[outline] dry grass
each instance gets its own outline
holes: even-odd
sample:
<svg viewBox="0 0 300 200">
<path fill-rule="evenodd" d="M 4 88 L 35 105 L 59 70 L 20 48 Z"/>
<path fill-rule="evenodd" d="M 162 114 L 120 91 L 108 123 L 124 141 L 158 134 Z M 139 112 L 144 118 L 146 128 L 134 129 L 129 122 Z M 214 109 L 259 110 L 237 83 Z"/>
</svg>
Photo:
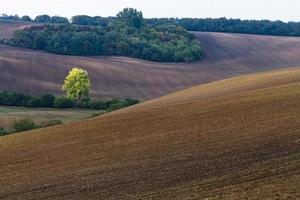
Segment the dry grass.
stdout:
<svg viewBox="0 0 300 200">
<path fill-rule="evenodd" d="M 28 118 L 33 120 L 37 125 L 40 125 L 50 120 L 57 119 L 62 120 L 60 121 L 66 122 L 75 121 L 85 119 L 95 115 L 96 114 L 100 114 L 104 112 L 104 111 L 89 110 L 77 109 L 68 109 L 64 110 L 60 109 L 42 109 L 30 108 L 10 107 L 0 106 L 0 127 L 7 128 L 11 128 L 14 122 L 19 120 Z"/>
<path fill-rule="evenodd" d="M 120 98 L 124 98 L 128 97 L 142 99 L 140 100 L 161 96 L 174 91 L 189 87 L 222 79 L 252 72 L 258 72 L 280 68 L 300 65 L 300 38 L 294 37 L 277 37 L 248 35 L 213 33 L 195 33 L 196 37 L 201 41 L 205 51 L 205 58 L 198 62 L 187 64 L 176 64 L 156 63 L 144 61 L 136 59 L 117 57 L 78 57 L 57 55 L 36 51 L 0 46 L 0 90 L 5 90 L 22 91 L 27 93 L 38 94 L 45 92 L 50 92 L 56 94 L 61 94 L 61 86 L 65 77 L 70 69 L 75 66 L 80 66 L 86 68 L 91 76 L 93 95 L 101 98 L 105 97 Z"/>
<path fill-rule="evenodd" d="M 286 70 L 240 77 L 197 87 L 182 91 L 93 119 L 69 124 L 56 128 L 49 128 L 0 138 L 0 199 L 199 199 L 299 199 L 300 173 L 300 67 Z"/>
</svg>

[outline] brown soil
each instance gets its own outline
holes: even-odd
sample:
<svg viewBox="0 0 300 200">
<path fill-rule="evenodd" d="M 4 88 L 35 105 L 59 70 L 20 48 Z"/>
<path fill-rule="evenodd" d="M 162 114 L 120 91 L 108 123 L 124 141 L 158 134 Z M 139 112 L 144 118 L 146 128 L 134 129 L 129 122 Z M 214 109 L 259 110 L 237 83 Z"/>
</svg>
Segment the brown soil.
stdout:
<svg viewBox="0 0 300 200">
<path fill-rule="evenodd" d="M 300 199 L 300 68 L 291 68 L 283 70 L 243 76 L 196 87 L 175 93 L 93 119 L 40 130 L 13 135 L 0 138 L 0 199 L 181 199 Z"/>
</svg>

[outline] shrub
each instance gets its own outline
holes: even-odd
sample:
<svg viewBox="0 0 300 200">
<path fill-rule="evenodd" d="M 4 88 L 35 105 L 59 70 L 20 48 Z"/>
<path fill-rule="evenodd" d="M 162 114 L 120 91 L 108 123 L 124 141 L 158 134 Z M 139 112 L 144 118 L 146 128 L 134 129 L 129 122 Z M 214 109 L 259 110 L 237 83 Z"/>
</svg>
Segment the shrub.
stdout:
<svg viewBox="0 0 300 200">
<path fill-rule="evenodd" d="M 78 102 L 77 101 L 75 106 L 78 108 L 83 108 L 87 109 L 90 108 L 90 104 L 89 99 L 86 99 Z"/>
<path fill-rule="evenodd" d="M 139 103 L 139 101 L 138 100 L 130 99 L 127 99 L 123 100 L 112 100 L 112 101 L 109 107 L 109 111 L 110 109 L 111 111 L 123 108 Z"/>
<path fill-rule="evenodd" d="M 30 101 L 31 97 L 32 96 L 21 93 L 13 93 L 14 103 L 15 101 L 15 106 L 26 106 L 26 104 Z"/>
<path fill-rule="evenodd" d="M 30 101 L 31 97 L 30 95 L 26 95 L 22 93 L 8 92 L 0 92 L 0 103 L 1 105 L 14 106 L 26 106 L 26 104 Z"/>
<path fill-rule="evenodd" d="M 125 100 L 125 105 L 128 106 L 134 105 L 140 103 L 140 101 L 136 99 L 125 99 L 124 102 Z"/>
<path fill-rule="evenodd" d="M 104 110 L 108 108 L 109 107 L 109 103 L 108 101 L 100 100 L 92 100 L 90 103 L 90 108 L 93 109 L 100 110 Z"/>
<path fill-rule="evenodd" d="M 59 97 L 61 98 L 56 98 L 54 101 L 54 107 L 57 108 L 72 108 L 74 107 L 76 103 L 72 100 L 69 99 L 65 97 Z"/>
<path fill-rule="evenodd" d="M 6 130 L 2 127 L 0 127 L 0 136 L 4 136 L 8 134 Z"/>
<path fill-rule="evenodd" d="M 32 98 L 28 101 L 27 106 L 30 107 L 34 108 L 41 107 L 42 106 L 42 102 L 40 98 L 34 97 Z"/>
<path fill-rule="evenodd" d="M 114 103 L 109 106 L 109 110 L 112 111 L 120 109 L 124 107 L 121 102 L 117 102 L 119 103 Z"/>
<path fill-rule="evenodd" d="M 1 105 L 5 105 L 6 92 L 0 92 L 0 103 Z"/>
<path fill-rule="evenodd" d="M 55 96 L 51 94 L 43 94 L 43 96 L 42 94 L 40 98 L 41 100 L 41 106 L 44 107 L 49 108 L 53 107 L 54 102 L 55 98 Z"/>
<path fill-rule="evenodd" d="M 47 121 L 42 124 L 42 127 L 48 127 L 52 126 L 64 124 L 63 123 L 61 120 L 57 119 L 53 119 L 48 121 Z"/>
<path fill-rule="evenodd" d="M 30 119 L 22 119 L 22 120 L 14 122 L 13 127 L 17 133 L 18 132 L 19 132 L 31 130 L 38 128 L 38 126 Z"/>
</svg>

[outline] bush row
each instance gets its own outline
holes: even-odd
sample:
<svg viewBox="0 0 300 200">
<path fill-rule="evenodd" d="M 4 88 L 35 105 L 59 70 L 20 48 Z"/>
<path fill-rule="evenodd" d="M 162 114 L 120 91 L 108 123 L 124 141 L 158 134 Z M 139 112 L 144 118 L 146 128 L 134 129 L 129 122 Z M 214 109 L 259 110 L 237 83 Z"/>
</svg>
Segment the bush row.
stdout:
<svg viewBox="0 0 300 200">
<path fill-rule="evenodd" d="M 12 129 L 5 129 L 2 127 L 0 127 L 0 136 L 3 136 L 15 133 L 32 130 L 35 129 L 40 128 L 53 126 L 63 124 L 63 123 L 61 120 L 57 119 L 53 119 L 45 122 L 40 125 L 35 124 L 32 119 L 26 118 L 14 122 Z"/>
<path fill-rule="evenodd" d="M 80 108 L 100 110 L 114 110 L 133 105 L 139 103 L 139 100 L 130 99 L 126 99 L 120 100 L 116 99 L 110 100 L 87 100 L 83 102 L 77 103 L 70 99 L 63 97 L 56 97 L 51 94 L 44 94 L 38 97 L 33 96 L 26 94 L 14 92 L 0 92 L 0 105 L 9 106 L 25 107 L 40 108 L 61 108 L 59 109 L 68 108 Z"/>
<path fill-rule="evenodd" d="M 53 95 L 49 94 L 44 94 L 39 97 L 34 97 L 30 95 L 21 93 L 13 92 L 0 92 L 0 105 L 10 106 L 25 107 L 53 107 L 55 99 L 55 98 Z"/>
</svg>

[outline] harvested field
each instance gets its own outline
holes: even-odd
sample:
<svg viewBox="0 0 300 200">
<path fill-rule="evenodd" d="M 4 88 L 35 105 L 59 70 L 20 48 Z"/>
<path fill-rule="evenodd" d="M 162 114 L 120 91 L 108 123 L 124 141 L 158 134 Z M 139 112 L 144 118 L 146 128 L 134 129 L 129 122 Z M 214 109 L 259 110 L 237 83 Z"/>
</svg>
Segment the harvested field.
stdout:
<svg viewBox="0 0 300 200">
<path fill-rule="evenodd" d="M 300 199 L 300 67 L 263 73 L 242 76 L 192 88 L 149 101 L 93 119 L 35 131 L 0 137 L 0 199 L 199 199 Z"/>
<path fill-rule="evenodd" d="M 61 95 L 61 86 L 66 75 L 72 67 L 79 66 L 85 68 L 90 74 L 92 82 L 93 95 L 96 97 L 109 98 L 127 98 L 149 99 L 192 86 L 252 72 L 258 72 L 280 68 L 300 65 L 300 38 L 292 37 L 260 36 L 223 33 L 202 33 L 194 32 L 196 36 L 202 44 L 205 51 L 205 58 L 197 63 L 183 64 L 159 63 L 150 62 L 136 59 L 119 57 L 81 57 L 57 55 L 36 51 L 4 46 L 0 46 L 0 90 L 7 90 L 20 91 L 33 94 L 40 94 L 44 92 L 50 92 Z M 0 30 L 3 30 L 3 26 L 0 26 Z"/>
</svg>

